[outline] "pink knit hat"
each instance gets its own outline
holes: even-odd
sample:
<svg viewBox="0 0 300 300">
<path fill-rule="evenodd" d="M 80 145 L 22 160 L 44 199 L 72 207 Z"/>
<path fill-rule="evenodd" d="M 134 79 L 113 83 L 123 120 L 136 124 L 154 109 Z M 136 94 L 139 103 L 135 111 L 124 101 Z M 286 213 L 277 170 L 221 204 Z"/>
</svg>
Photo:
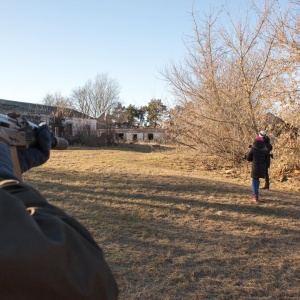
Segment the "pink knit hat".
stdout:
<svg viewBox="0 0 300 300">
<path fill-rule="evenodd" d="M 264 141 L 263 138 L 264 137 L 258 136 L 255 138 L 255 141 L 263 142 Z"/>
</svg>

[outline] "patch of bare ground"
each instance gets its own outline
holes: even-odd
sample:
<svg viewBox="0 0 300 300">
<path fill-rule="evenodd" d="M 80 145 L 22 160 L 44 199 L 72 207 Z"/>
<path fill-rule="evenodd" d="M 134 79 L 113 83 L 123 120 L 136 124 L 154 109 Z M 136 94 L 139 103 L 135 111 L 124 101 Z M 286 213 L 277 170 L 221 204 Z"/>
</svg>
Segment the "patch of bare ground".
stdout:
<svg viewBox="0 0 300 300">
<path fill-rule="evenodd" d="M 251 176 L 234 176 L 223 171 L 208 171 L 204 163 L 196 164 L 193 157 L 171 150 L 148 151 L 150 148 L 142 148 L 90 149 L 71 149 L 64 151 L 53 151 L 52 156 L 48 163 L 25 174 L 25 181 L 35 187 L 53 204 L 61 208 L 84 224 L 91 232 L 103 250 L 117 280 L 120 288 L 120 299 L 294 299 L 300 299 L 300 199 L 298 191 L 286 190 L 274 182 L 272 190 L 261 192 L 262 202 L 257 205 L 250 202 L 251 190 Z"/>
</svg>

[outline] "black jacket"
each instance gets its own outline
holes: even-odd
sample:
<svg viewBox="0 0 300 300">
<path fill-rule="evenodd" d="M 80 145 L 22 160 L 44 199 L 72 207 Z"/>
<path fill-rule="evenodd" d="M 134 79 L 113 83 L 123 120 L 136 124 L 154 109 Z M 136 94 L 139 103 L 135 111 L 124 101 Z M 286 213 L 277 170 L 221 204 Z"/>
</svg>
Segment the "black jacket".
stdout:
<svg viewBox="0 0 300 300">
<path fill-rule="evenodd" d="M 99 300 L 115 300 L 118 296 L 118 290 L 116 282 L 109 267 L 104 258 L 102 251 L 87 230 L 77 221 L 46 201 L 38 192 L 29 186 L 13 180 L 3 180 L 0 185 L 0 299 L 11 300 L 78 300 L 82 299 Z"/>
<path fill-rule="evenodd" d="M 266 169 L 268 157 L 269 155 L 268 150 L 264 142 L 255 141 L 253 144 L 251 149 L 247 156 L 247 160 L 252 162 L 252 166 L 251 177 L 254 178 L 264 178 L 266 174 Z"/>
<path fill-rule="evenodd" d="M 266 146 L 268 150 L 268 155 L 266 165 L 267 168 L 270 168 L 270 162 L 271 158 L 270 160 L 271 157 L 270 152 L 271 152 L 273 148 L 270 142 L 270 138 L 268 136 L 264 136 L 263 138 Z"/>
</svg>

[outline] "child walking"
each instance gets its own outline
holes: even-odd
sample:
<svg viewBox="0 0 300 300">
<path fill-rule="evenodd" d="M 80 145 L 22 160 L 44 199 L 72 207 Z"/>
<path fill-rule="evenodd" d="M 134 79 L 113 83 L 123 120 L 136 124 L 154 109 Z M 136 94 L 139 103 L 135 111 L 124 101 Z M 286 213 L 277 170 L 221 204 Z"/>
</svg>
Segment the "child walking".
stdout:
<svg viewBox="0 0 300 300">
<path fill-rule="evenodd" d="M 253 194 L 252 201 L 257 202 L 259 201 L 259 186 L 260 182 L 259 179 L 261 178 L 265 178 L 266 174 L 266 167 L 268 156 L 268 150 L 263 139 L 263 137 L 259 136 L 257 137 L 256 137 L 254 142 L 247 156 L 247 160 L 252 162 L 251 176 L 252 178 L 252 188 Z"/>
</svg>

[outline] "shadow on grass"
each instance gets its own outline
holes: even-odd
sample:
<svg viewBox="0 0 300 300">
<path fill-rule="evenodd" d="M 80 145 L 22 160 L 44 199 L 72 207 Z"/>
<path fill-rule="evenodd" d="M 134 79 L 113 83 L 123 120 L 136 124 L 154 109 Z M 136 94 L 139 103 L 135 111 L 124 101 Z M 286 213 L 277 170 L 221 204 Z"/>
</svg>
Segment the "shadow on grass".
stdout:
<svg viewBox="0 0 300 300">
<path fill-rule="evenodd" d="M 88 150 L 90 151 L 109 150 L 113 150 L 131 152 L 149 153 L 154 152 L 163 152 L 173 150 L 176 148 L 172 146 L 168 146 L 152 143 L 145 144 L 131 143 L 119 143 L 114 146 L 110 146 L 96 147 L 98 148 L 92 147 L 78 147 L 72 146 L 67 149 L 71 151 L 73 150 L 80 151 L 80 150 L 84 151 Z"/>
<path fill-rule="evenodd" d="M 62 205 L 93 232 L 94 237 L 103 248 L 109 262 L 116 275 L 121 291 L 120 299 L 155 299 L 182 299 L 252 299 L 285 299 L 300 296 L 299 291 L 296 287 L 299 279 L 299 268 L 296 262 L 295 250 L 299 244 L 299 203 L 299 194 L 269 191 L 262 193 L 267 202 L 257 206 L 252 205 L 248 199 L 251 192 L 251 187 L 214 180 L 176 176 L 136 176 L 128 174 L 92 174 L 83 176 L 81 172 L 63 173 L 58 174 L 50 170 L 42 170 L 43 174 L 31 183 L 47 197 L 53 199 L 56 205 Z M 74 187 L 71 182 L 82 182 Z"/>
<path fill-rule="evenodd" d="M 201 207 L 218 211 L 222 211 L 265 216 L 275 216 L 278 218 L 300 219 L 299 207 L 300 203 L 296 201 L 297 194 L 281 192 L 273 193 L 269 191 L 263 194 L 264 201 L 259 205 L 253 205 L 250 200 L 251 188 L 236 184 L 214 180 L 208 180 L 197 178 L 185 178 L 178 176 L 154 176 L 148 175 L 143 180 L 139 177 L 133 178 L 122 177 L 122 176 L 116 178 L 102 177 L 96 180 L 94 185 L 89 184 L 89 180 L 84 179 L 85 183 L 81 186 L 76 186 L 75 193 L 80 193 L 90 195 L 88 197 L 99 196 L 99 191 L 94 191 L 102 183 L 106 188 L 101 193 L 102 197 L 115 199 L 120 198 L 120 204 L 126 199 L 143 200 L 138 205 L 151 205 L 155 207 L 165 204 L 165 207 L 171 206 L 173 210 L 177 208 L 173 205 L 183 204 L 188 205 L 190 210 L 194 207 Z M 68 183 L 55 183 L 50 185 L 41 182 L 45 189 L 70 190 Z M 59 177 L 68 178 L 69 182 L 77 181 L 81 174 L 74 171 L 72 174 L 64 173 L 59 174 Z M 58 175 L 49 171 L 47 177 L 54 178 Z M 127 188 L 136 190 L 134 193 L 128 193 Z M 119 186 L 124 181 L 126 185 Z M 155 202 L 156 204 L 150 203 Z"/>
</svg>

